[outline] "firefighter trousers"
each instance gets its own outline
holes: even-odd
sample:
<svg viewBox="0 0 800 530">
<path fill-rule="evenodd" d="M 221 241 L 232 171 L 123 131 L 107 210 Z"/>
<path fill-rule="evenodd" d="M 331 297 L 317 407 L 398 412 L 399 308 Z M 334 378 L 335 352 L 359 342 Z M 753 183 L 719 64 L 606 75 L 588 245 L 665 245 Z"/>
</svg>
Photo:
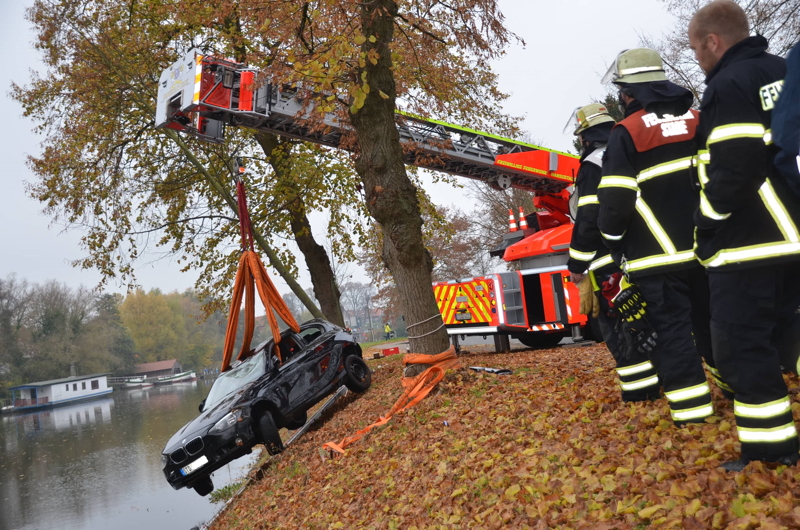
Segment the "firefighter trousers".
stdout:
<svg viewBox="0 0 800 530">
<path fill-rule="evenodd" d="M 791 404 L 781 370 L 779 347 L 786 332 L 792 332 L 797 319 L 797 309 L 800 304 L 800 278 L 797 273 L 798 262 L 785 265 L 774 265 L 735 271 L 709 271 L 711 294 L 711 329 L 715 360 L 719 371 L 735 393 L 734 411 L 743 457 L 749 460 L 774 461 L 782 457 L 798 455 L 798 439 L 791 409 Z"/>
<path fill-rule="evenodd" d="M 636 402 L 660 398 L 659 383 L 656 371 L 653 365 L 646 355 L 640 354 L 634 350 L 626 353 L 627 344 L 621 335 L 622 331 L 616 310 L 610 307 L 608 301 L 604 296 L 600 295 L 600 313 L 597 318 L 603 338 L 616 363 L 616 369 L 620 384 L 622 401 L 627 402 Z M 596 282 L 600 286 L 612 275 L 597 275 Z"/>
<path fill-rule="evenodd" d="M 656 369 L 669 404 L 672 419 L 678 425 L 701 422 L 713 413 L 710 390 L 703 367 L 700 351 L 704 351 L 710 359 L 710 334 L 708 330 L 708 321 L 703 322 L 702 305 L 708 301 L 708 286 L 704 270 L 698 266 L 690 269 L 648 275 L 634 280 L 647 304 L 645 317 L 657 334 L 657 346 L 650 358 Z"/>
</svg>

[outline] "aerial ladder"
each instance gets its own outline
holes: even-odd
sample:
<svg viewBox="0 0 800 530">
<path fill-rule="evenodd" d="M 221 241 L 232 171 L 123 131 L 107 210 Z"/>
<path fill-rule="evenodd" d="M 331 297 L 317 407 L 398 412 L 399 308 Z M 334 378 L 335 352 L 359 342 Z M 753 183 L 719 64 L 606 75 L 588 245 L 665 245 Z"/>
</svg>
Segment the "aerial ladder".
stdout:
<svg viewBox="0 0 800 530">
<path fill-rule="evenodd" d="M 563 336 L 570 335 L 577 340 L 594 336 L 585 316 L 579 313 L 579 291 L 568 279 L 566 267 L 572 224 L 569 214 L 569 191 L 579 168 L 578 158 L 569 154 L 439 121 L 397 111 L 396 121 L 407 164 L 481 181 L 498 190 L 516 188 L 532 192 L 537 213 L 526 217 L 535 228 L 507 234 L 500 246 L 491 252 L 509 262 L 519 262 L 519 270 L 433 284 L 434 292 L 447 330 L 456 345 L 459 337 L 470 335 L 494 336 L 497 349 L 508 349 L 508 336 L 516 337 L 526 345 L 544 347 L 557 344 Z M 260 81 L 263 73 L 236 62 L 202 53 L 196 48 L 164 70 L 160 77 L 157 98 L 156 126 L 176 130 L 210 142 L 223 142 L 226 127 L 243 127 L 337 148 L 341 146 L 348 125 L 341 123 L 333 113 L 324 114 L 321 123 L 310 120 L 310 108 L 297 88 Z"/>
</svg>

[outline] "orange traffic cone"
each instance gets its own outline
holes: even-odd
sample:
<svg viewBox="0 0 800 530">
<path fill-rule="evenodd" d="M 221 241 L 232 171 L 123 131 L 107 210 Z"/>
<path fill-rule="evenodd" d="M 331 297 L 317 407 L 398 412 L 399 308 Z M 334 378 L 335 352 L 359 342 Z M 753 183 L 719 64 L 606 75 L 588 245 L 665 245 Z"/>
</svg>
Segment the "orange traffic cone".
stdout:
<svg viewBox="0 0 800 530">
<path fill-rule="evenodd" d="M 513 209 L 509 209 L 509 232 L 515 232 L 518 230 L 515 217 L 514 216 Z"/>
<path fill-rule="evenodd" d="M 519 225 L 519 229 L 524 231 L 529 229 L 529 227 L 522 207 L 519 207 L 519 216 L 520 220 Z"/>
</svg>

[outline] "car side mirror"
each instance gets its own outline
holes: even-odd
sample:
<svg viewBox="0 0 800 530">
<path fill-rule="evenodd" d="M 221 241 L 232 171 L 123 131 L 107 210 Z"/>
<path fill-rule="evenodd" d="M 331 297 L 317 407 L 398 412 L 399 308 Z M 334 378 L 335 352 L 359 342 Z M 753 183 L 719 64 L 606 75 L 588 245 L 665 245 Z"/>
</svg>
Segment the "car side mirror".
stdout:
<svg viewBox="0 0 800 530">
<path fill-rule="evenodd" d="M 203 399 L 200 403 L 198 408 L 199 412 L 203 413 L 204 406 L 206 402 L 206 399 Z"/>
</svg>

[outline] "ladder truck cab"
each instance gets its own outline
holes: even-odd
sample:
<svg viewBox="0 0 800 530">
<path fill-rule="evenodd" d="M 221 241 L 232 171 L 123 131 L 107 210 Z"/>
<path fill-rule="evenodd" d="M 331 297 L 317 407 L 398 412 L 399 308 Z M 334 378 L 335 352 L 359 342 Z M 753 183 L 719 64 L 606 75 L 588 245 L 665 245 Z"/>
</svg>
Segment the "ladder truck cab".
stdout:
<svg viewBox="0 0 800 530">
<path fill-rule="evenodd" d="M 599 333 L 592 333 L 585 317 L 579 313 L 579 295 L 576 287 L 568 282 L 569 274 L 566 267 L 573 223 L 569 215 L 569 191 L 578 172 L 579 160 L 573 155 L 435 120 L 423 118 L 398 111 L 396 121 L 407 164 L 482 181 L 496 189 L 519 188 L 533 193 L 537 213 L 528 216 L 529 224 L 537 228 L 508 233 L 499 248 L 491 252 L 509 262 L 519 262 L 519 271 L 497 273 L 482 277 L 436 283 L 433 287 L 442 317 L 449 333 L 457 346 L 459 335 L 494 335 L 497 348 L 507 350 L 509 335 L 532 347 L 554 346 L 564 337 L 599 337 Z M 270 77 L 234 61 L 204 54 L 195 49 L 165 69 L 159 80 L 155 126 L 171 129 L 213 142 L 223 142 L 226 126 L 244 127 L 338 148 L 348 126 L 331 113 L 324 114 L 322 122 L 310 125 L 309 118 L 314 103 L 303 99 L 303 91 L 291 86 L 280 86 L 262 80 Z"/>
</svg>

